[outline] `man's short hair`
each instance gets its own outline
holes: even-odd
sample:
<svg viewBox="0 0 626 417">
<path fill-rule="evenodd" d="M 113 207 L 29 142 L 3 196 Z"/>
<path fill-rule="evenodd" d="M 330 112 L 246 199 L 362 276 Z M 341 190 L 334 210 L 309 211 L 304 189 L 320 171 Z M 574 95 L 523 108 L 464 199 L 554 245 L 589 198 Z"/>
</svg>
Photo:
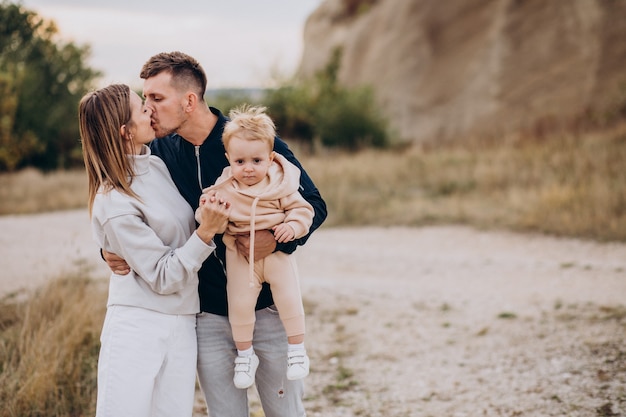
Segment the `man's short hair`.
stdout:
<svg viewBox="0 0 626 417">
<path fill-rule="evenodd" d="M 184 53 L 177 51 L 172 52 L 165 52 L 152 56 L 143 66 L 140 73 L 140 78 L 145 79 L 153 77 L 165 71 L 171 73 L 173 84 L 179 88 L 187 88 L 192 90 L 197 93 L 199 97 L 203 97 L 206 91 L 207 81 L 206 75 L 202 67 L 196 59 Z"/>
</svg>

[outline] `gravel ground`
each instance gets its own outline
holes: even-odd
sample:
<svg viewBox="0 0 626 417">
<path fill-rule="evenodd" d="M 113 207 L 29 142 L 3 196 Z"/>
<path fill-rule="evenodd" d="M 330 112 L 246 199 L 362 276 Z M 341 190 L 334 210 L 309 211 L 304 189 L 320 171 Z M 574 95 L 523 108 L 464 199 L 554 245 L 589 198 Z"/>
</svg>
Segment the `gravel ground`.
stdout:
<svg viewBox="0 0 626 417">
<path fill-rule="evenodd" d="M 309 417 L 360 416 L 404 417 L 409 416 L 626 416 L 626 244 L 610 244 L 495 231 L 480 231 L 466 227 L 440 226 L 423 228 L 353 228 L 321 229 L 297 252 L 307 316 L 307 347 L 312 361 L 305 402 Z M 107 271 L 90 236 L 87 213 L 81 210 L 30 216 L 0 216 L 0 293 L 4 294 L 39 285 L 49 279 L 81 269 L 106 279 Z M 250 390 L 252 416 L 264 416 L 254 391 Z M 196 417 L 205 415 L 202 397 L 198 392 Z"/>
</svg>

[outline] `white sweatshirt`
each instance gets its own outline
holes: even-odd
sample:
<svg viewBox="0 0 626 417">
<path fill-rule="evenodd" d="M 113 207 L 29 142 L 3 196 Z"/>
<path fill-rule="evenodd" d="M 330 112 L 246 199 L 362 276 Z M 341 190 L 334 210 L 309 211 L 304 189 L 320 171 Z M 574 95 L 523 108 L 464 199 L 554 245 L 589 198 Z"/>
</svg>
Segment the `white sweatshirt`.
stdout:
<svg viewBox="0 0 626 417">
<path fill-rule="evenodd" d="M 199 312 L 198 282 L 197 273 L 203 262 L 215 249 L 214 241 L 208 246 L 196 235 L 193 210 L 179 193 L 162 160 L 150 154 L 149 148 L 144 146 L 143 154 L 133 157 L 136 175 L 132 182 L 132 189 L 140 197 L 141 201 L 114 190 L 107 193 L 98 192 L 94 201 L 91 221 L 94 238 L 100 247 L 124 258 L 131 268 L 129 275 L 112 274 L 110 279 L 108 305 L 136 306 L 169 314 L 194 314 Z"/>
</svg>

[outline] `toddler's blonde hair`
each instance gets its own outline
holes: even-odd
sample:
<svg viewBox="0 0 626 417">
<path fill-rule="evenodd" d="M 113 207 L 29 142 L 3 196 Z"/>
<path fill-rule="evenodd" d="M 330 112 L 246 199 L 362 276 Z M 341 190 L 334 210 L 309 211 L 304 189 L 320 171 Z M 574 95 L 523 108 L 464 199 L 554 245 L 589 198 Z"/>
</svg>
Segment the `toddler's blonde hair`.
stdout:
<svg viewBox="0 0 626 417">
<path fill-rule="evenodd" d="M 231 139 L 236 136 L 242 139 L 249 140 L 260 140 L 268 144 L 270 151 L 273 150 L 276 131 L 275 125 L 271 118 L 265 113 L 267 108 L 263 106 L 251 106 L 246 104 L 235 108 L 230 111 L 229 116 L 230 120 L 225 125 L 222 137 L 225 149 L 228 151 L 228 146 Z"/>
</svg>

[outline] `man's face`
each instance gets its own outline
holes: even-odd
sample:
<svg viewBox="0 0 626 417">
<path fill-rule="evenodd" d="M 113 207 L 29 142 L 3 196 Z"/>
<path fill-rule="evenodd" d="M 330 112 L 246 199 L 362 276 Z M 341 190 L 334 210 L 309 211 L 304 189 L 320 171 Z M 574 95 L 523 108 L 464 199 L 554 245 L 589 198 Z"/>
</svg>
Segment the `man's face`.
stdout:
<svg viewBox="0 0 626 417">
<path fill-rule="evenodd" d="M 178 131 L 188 118 L 185 108 L 186 101 L 184 92 L 181 92 L 175 89 L 171 82 L 172 75 L 167 72 L 162 72 L 157 75 L 144 80 L 143 94 L 145 98 L 145 105 L 152 110 L 151 123 L 157 137 L 162 137 Z"/>
</svg>

